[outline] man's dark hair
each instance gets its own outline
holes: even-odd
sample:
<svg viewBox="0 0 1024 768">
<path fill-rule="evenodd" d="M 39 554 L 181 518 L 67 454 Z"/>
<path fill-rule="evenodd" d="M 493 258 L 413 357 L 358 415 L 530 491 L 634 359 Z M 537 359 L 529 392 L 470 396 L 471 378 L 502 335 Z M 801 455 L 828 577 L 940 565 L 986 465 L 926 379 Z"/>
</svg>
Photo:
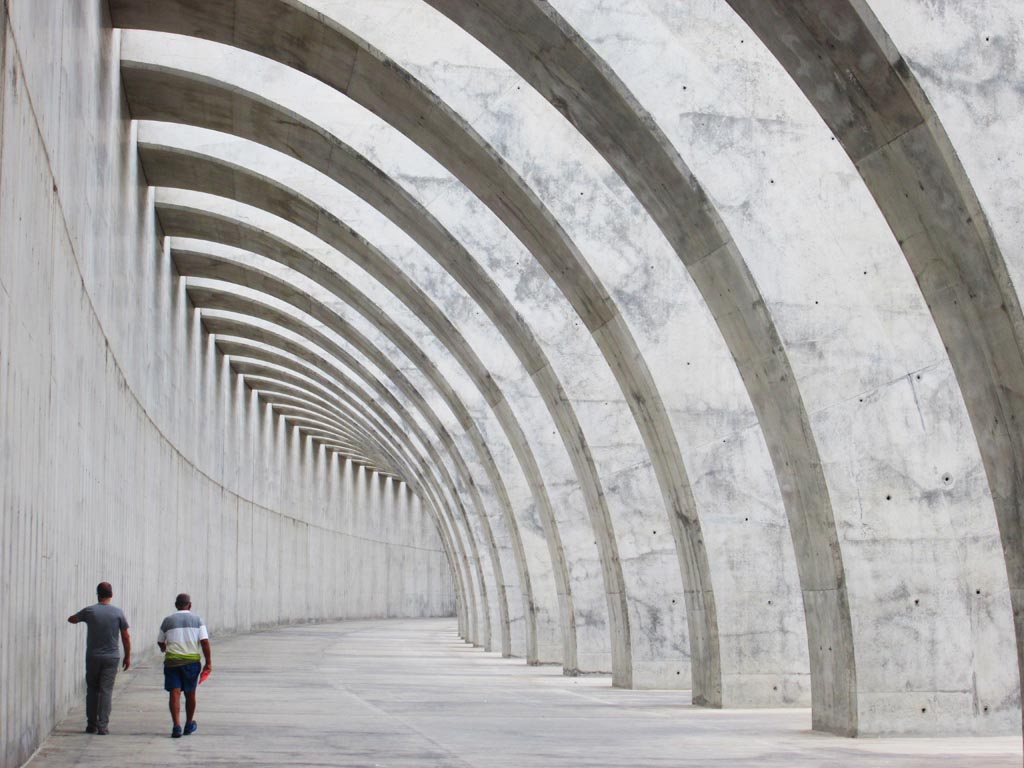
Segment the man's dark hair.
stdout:
<svg viewBox="0 0 1024 768">
<path fill-rule="evenodd" d="M 102 582 L 97 585 L 96 591 L 99 599 L 110 599 L 113 595 L 112 587 L 110 583 L 106 582 Z"/>
<path fill-rule="evenodd" d="M 175 607 L 180 610 L 186 609 L 191 602 L 190 594 L 185 593 L 181 593 L 177 595 L 175 602 Z"/>
</svg>

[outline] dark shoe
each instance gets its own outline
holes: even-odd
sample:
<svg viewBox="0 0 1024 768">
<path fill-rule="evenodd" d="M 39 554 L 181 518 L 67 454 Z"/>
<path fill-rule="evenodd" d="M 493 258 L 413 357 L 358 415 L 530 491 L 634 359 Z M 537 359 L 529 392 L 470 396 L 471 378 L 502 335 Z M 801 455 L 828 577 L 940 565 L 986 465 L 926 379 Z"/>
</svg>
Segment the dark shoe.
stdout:
<svg viewBox="0 0 1024 768">
<path fill-rule="evenodd" d="M 97 736 L 98 735 L 108 735 L 109 731 L 105 728 L 100 728 L 98 727 L 96 731 Z"/>
<path fill-rule="evenodd" d="M 193 733 L 197 730 L 197 721 L 192 721 L 186 723 L 184 727 L 183 733 L 184 737 Z"/>
<path fill-rule="evenodd" d="M 97 727 L 95 726 L 96 725 L 88 724 L 85 730 L 85 733 L 90 734 L 95 734 L 97 731 Z"/>
<path fill-rule="evenodd" d="M 174 725 L 172 729 L 171 738 L 180 738 L 182 735 L 182 729 L 180 725 Z"/>
</svg>

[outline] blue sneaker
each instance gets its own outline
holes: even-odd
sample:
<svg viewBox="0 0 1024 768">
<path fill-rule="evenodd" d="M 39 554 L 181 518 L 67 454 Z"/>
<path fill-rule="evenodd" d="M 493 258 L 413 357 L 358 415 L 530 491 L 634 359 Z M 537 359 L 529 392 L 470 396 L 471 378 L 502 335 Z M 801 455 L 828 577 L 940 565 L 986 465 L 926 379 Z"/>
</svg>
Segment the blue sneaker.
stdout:
<svg viewBox="0 0 1024 768">
<path fill-rule="evenodd" d="M 182 729 L 180 725 L 174 725 L 172 729 L 171 738 L 180 738 L 182 735 Z"/>
<path fill-rule="evenodd" d="M 192 721 L 185 724 L 183 733 L 184 737 L 193 733 L 197 730 L 197 721 Z"/>
</svg>

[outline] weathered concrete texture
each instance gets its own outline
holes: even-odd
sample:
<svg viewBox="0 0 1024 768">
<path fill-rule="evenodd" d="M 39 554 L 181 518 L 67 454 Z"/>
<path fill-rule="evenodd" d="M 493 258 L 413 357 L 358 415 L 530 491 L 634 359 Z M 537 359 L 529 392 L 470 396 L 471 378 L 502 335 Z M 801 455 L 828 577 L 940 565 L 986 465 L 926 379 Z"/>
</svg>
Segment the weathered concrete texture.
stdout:
<svg viewBox="0 0 1024 768">
<path fill-rule="evenodd" d="M 845 3 L 833 5 L 827 15 L 806 4 L 753 3 L 733 0 L 732 4 L 789 71 L 854 162 L 900 244 L 934 318 L 958 380 L 978 442 L 1000 527 L 1017 630 L 1018 667 L 1024 660 L 1024 442 L 1024 433 L 1016 425 L 1024 422 L 1024 400 L 1018 386 L 1024 379 L 1024 315 L 1010 279 L 1010 272 L 970 182 L 935 111 L 877 19 L 863 6 Z"/>
<path fill-rule="evenodd" d="M 839 669 L 851 686 L 847 702 L 817 701 L 841 709 L 819 721 L 823 726 L 866 733 L 919 729 L 940 732 L 949 727 L 1004 728 L 1016 710 L 1016 685 L 979 659 L 1002 656 L 1001 643 L 978 655 L 963 655 L 961 648 L 1005 636 L 1006 607 L 992 613 L 992 627 L 978 634 L 971 618 L 977 596 L 993 594 L 996 603 L 1007 605 L 1000 567 L 991 556 L 964 568 L 953 543 L 962 536 L 991 551 L 994 540 L 990 519 L 978 521 L 975 508 L 991 504 L 982 488 L 950 487 L 953 476 L 976 476 L 978 463 L 970 437 L 963 433 L 963 401 L 948 385 L 948 365 L 908 270 L 851 169 L 804 102 L 729 10 L 651 2 L 642 10 L 597 3 L 587 8 L 565 3 L 567 16 L 635 91 L 715 198 L 778 328 L 804 401 L 813 417 L 808 426 L 821 456 L 823 474 L 836 516 L 851 617 L 850 633 L 827 634 L 826 649 L 848 641 L 856 663 Z M 942 606 L 936 613 L 912 616 L 915 637 L 943 637 L 926 663 L 900 635 L 905 610 L 877 604 L 878 589 L 894 595 L 910 589 L 920 605 Z M 822 611 L 823 626 L 839 629 L 830 608 L 810 599 L 807 614 Z M 645 32 L 633 41 L 609 32 L 628 24 Z M 974 695 L 992 700 L 988 713 L 974 706 Z M 793 528 L 799 563 L 806 544 Z M 665 62 L 658 76 L 651 75 L 651 62 Z M 811 546 L 810 559 L 821 560 L 824 550 Z M 733 281 L 721 281 L 722 290 L 736 291 Z M 908 407 L 921 413 L 918 421 L 906 416 Z M 770 420 L 760 419 L 771 442 Z M 786 429 L 797 427 L 784 411 Z M 962 467 L 938 473 L 936 466 Z"/>
<path fill-rule="evenodd" d="M 309 683 L 311 700 L 280 716 L 329 763 L 579 764 L 581 748 L 608 764 L 798 763 L 979 764 L 968 746 L 940 754 L 919 743 L 841 743 L 805 727 L 848 735 L 1013 734 L 1020 728 L 1022 573 L 1024 318 L 1021 308 L 1020 190 L 1016 104 L 1024 13 L 1006 0 L 895 3 L 891 1 L 377 0 L 11 0 L 4 4 L 0 92 L 0 475 L 4 588 L 18 598 L 2 610 L 3 748 L 20 761 L 72 699 L 78 638 L 42 614 L 80 583 L 111 577 L 142 624 L 163 613 L 167 578 L 185 579 L 189 552 L 204 551 L 193 589 L 217 633 L 340 616 L 456 614 L 458 636 L 515 662 L 457 643 L 429 651 L 433 625 L 347 626 L 292 633 L 293 648 L 322 657 L 316 682 L 299 665 L 281 684 Z M 378 743 L 347 753 L 317 729 L 330 726 L 350 740 L 369 701 Z M 258 747 L 222 732 L 226 762 Z M 263 746 L 274 761 L 292 741 L 270 728 Z M 812 710 L 708 712 L 695 708 L 801 707 Z M 350 688 L 336 701 L 330 675 L 341 669 Z M 304 717 L 310 703 L 349 719 Z M 146 743 L 158 763 L 169 747 L 163 736 Z M 251 641 L 275 660 L 281 652 L 267 636 Z M 627 693 L 610 686 L 692 691 Z M 137 575 L 163 556 L 171 566 Z M 1002 756 L 1020 764 L 1018 741 Z"/>
<path fill-rule="evenodd" d="M 129 0 L 119 0 L 113 6 L 117 22 L 126 26 L 192 34 L 236 45 L 294 66 L 329 85 L 392 124 L 448 169 L 495 215 L 545 270 L 590 333 L 619 389 L 632 421 L 618 425 L 619 430 L 636 430 L 650 461 L 630 465 L 629 495 L 634 498 L 657 487 L 661 499 L 630 508 L 628 518 L 645 530 L 670 530 L 676 557 L 652 550 L 636 528 L 628 539 L 639 550 L 622 553 L 624 560 L 635 560 L 638 577 L 633 592 L 645 595 L 653 590 L 652 601 L 628 604 L 631 623 L 647 625 L 631 631 L 631 666 L 614 668 L 618 683 L 631 686 L 638 672 L 640 685 L 679 683 L 678 649 L 649 628 L 685 612 L 692 654 L 697 658 L 696 698 L 714 704 L 721 694 L 717 616 L 699 515 L 663 400 L 633 334 L 591 266 L 536 193 L 458 113 L 450 109 L 428 89 L 344 28 L 299 6 L 271 1 L 239 5 L 229 1 L 199 9 L 167 3 L 155 7 Z M 292 46 L 288 51 L 275 44 L 276 27 L 267 23 L 272 18 L 296 35 L 318 37 L 336 58 L 331 61 Z M 683 575 L 683 598 L 673 610 L 661 585 L 672 585 L 676 564 Z M 657 603 L 663 607 L 653 617 L 646 606 Z"/>
<path fill-rule="evenodd" d="M 223 162 L 214 157 L 140 143 L 140 152 L 147 179 L 151 185 L 190 189 L 231 198 L 265 210 L 301 227 L 345 256 L 357 268 L 340 268 L 336 274 L 345 276 L 345 287 L 321 268 L 314 257 L 288 266 L 311 278 L 357 309 L 368 301 L 375 307 L 380 306 L 394 324 L 420 339 L 418 348 L 402 346 L 407 355 L 438 357 L 424 342 L 436 337 L 456 365 L 445 381 L 467 376 L 488 408 L 507 441 L 499 441 L 496 434 L 489 440 L 515 457 L 501 463 L 506 466 L 517 463 L 519 471 L 512 476 L 530 488 L 528 493 L 519 492 L 514 509 L 510 496 L 517 486 L 506 488 L 500 477 L 496 481 L 506 526 L 509 530 L 523 594 L 526 641 L 525 656 L 529 661 L 561 663 L 560 633 L 561 617 L 572 611 L 571 604 L 560 609 L 556 599 L 555 564 L 564 569 L 564 562 L 553 554 L 562 551 L 548 493 L 523 428 L 491 374 L 464 337 L 430 296 L 389 260 L 384 253 L 341 220 L 295 189 L 241 166 Z M 568 598 L 568 576 L 562 570 L 556 592 Z M 164 217 L 160 216 L 166 233 L 175 234 Z M 372 319 L 376 314 L 363 309 L 359 312 Z"/>
<path fill-rule="evenodd" d="M 451 620 L 390 621 L 293 627 L 227 640 L 216 645 L 217 663 L 213 677 L 199 689 L 198 733 L 183 740 L 170 740 L 158 669 L 143 667 L 123 681 L 116 693 L 110 736 L 103 738 L 81 734 L 81 708 L 59 726 L 29 768 L 72 768 L 128 764 L 140 766 L 242 764 L 254 766 L 358 766 L 387 765 L 465 768 L 540 768 L 589 766 L 593 768 L 748 766 L 752 768 L 818 766 L 910 768 L 1008 768 L 1021 764 L 1020 744 L 1014 737 L 850 740 L 808 732 L 809 710 L 709 711 L 691 706 L 687 692 L 636 692 L 612 688 L 607 677 L 564 678 L 553 669 L 528 668 L 460 643 Z M 260 658 L 262 670 L 253 672 L 251 658 Z"/>
<path fill-rule="evenodd" d="M 83 633 L 63 619 L 94 598 L 95 583 L 108 578 L 133 627 L 139 661 L 154 652 L 147 642 L 178 591 L 189 590 L 215 636 L 277 624 L 337 617 L 447 615 L 455 610 L 448 559 L 430 516 L 405 484 L 367 471 L 311 444 L 245 387 L 211 343 L 156 237 L 151 195 L 141 178 L 118 77 L 118 37 L 104 18 L 105 2 L 12 2 L 4 27 L 2 154 L 0 204 L 0 543 L 4 598 L 0 603 L 3 687 L 0 699 L 0 765 L 21 764 L 81 694 Z"/>
<path fill-rule="evenodd" d="M 470 637 L 488 647 L 493 633 L 499 639 L 505 609 L 499 604 L 505 597 L 497 592 L 494 576 L 500 576 L 500 571 L 482 565 L 479 552 L 484 551 L 487 558 L 494 554 L 486 550 L 488 538 L 482 528 L 486 523 L 486 513 L 479 489 L 452 435 L 442 424 L 434 409 L 391 359 L 357 333 L 349 333 L 343 338 L 331 339 L 323 333 L 332 327 L 340 331 L 342 319 L 318 303 L 319 311 L 327 313 L 322 331 L 313 327 L 316 323 L 298 316 L 302 314 L 295 307 L 243 289 L 225 291 L 223 283 L 216 291 L 190 281 L 189 294 L 200 307 L 238 312 L 271 321 L 274 325 L 290 329 L 319 347 L 369 385 L 377 397 L 401 417 L 428 450 L 433 464 L 443 472 L 460 520 L 455 523 L 454 541 L 468 541 L 477 579 L 474 591 L 481 596 L 475 607 L 482 612 L 476 619 L 483 625 L 477 627 L 483 634 Z M 438 442 L 454 465 L 454 471 L 461 484 L 458 490 L 451 487 L 451 478 L 433 445 Z M 459 501 L 461 495 L 470 495 L 475 515 L 466 516 L 466 506 Z M 417 411 L 424 420 L 424 425 L 409 417 L 409 410 Z M 224 248 L 206 244 L 204 252 L 219 252 Z M 435 436 L 431 440 L 424 436 L 425 429 Z M 381 382 L 381 378 L 390 382 L 390 389 Z M 466 530 L 465 534 L 457 533 L 460 525 Z M 478 548 L 477 538 L 483 542 Z"/>
</svg>

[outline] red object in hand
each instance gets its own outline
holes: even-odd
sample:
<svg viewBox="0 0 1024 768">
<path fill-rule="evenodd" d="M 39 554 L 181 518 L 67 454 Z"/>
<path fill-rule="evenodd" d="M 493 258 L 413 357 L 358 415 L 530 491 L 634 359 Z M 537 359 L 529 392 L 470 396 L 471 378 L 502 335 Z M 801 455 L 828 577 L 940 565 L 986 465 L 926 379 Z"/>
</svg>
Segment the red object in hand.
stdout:
<svg viewBox="0 0 1024 768">
<path fill-rule="evenodd" d="M 198 682 L 201 684 L 207 680 L 211 673 L 211 670 L 208 668 L 204 668 L 201 674 Z"/>
</svg>

